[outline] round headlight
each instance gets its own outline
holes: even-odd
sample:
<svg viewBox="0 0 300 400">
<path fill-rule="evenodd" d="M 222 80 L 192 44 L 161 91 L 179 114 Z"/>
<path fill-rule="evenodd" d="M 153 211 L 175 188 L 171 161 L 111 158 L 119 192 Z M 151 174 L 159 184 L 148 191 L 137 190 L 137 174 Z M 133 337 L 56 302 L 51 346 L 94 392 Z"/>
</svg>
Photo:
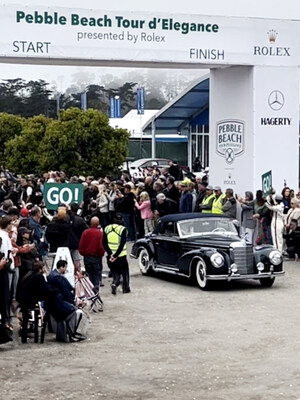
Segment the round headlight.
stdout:
<svg viewBox="0 0 300 400">
<path fill-rule="evenodd" d="M 212 264 L 215 268 L 219 268 L 223 266 L 224 264 L 224 259 L 222 255 L 218 253 L 214 253 L 210 258 Z"/>
<path fill-rule="evenodd" d="M 257 266 L 257 270 L 260 272 L 262 272 L 264 269 L 264 264 L 262 262 L 258 262 L 256 268 Z"/>
<path fill-rule="evenodd" d="M 231 263 L 231 269 L 232 273 L 237 273 L 238 272 L 238 268 L 237 264 L 233 263 L 232 265 Z"/>
<path fill-rule="evenodd" d="M 270 260 L 273 265 L 279 265 L 282 261 L 282 257 L 281 253 L 277 250 L 275 250 L 270 252 L 269 257 Z"/>
</svg>

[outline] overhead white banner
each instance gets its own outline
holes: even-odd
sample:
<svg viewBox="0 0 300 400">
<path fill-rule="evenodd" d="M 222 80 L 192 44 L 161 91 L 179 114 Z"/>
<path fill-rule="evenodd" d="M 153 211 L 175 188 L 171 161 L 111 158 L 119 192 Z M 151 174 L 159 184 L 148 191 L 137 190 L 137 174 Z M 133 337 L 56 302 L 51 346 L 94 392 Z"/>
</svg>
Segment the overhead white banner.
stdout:
<svg viewBox="0 0 300 400">
<path fill-rule="evenodd" d="M 0 61 L 18 60 L 22 58 L 39 60 L 56 59 L 69 64 L 73 60 L 80 60 L 103 63 L 111 61 L 145 63 L 167 63 L 215 65 L 271 65 L 294 66 L 299 65 L 300 56 L 298 39 L 300 32 L 299 22 L 282 20 L 174 14 L 99 10 L 36 6 L 12 5 L 0 5 Z"/>
</svg>

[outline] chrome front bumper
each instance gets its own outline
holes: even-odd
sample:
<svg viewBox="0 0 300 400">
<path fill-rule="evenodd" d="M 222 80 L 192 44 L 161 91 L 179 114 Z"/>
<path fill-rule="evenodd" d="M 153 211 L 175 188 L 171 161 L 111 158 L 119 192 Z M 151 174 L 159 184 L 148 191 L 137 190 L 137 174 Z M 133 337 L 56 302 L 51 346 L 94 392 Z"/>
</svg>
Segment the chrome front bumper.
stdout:
<svg viewBox="0 0 300 400">
<path fill-rule="evenodd" d="M 250 274 L 242 275 L 237 273 L 237 274 L 232 273 L 231 275 L 208 275 L 205 277 L 209 280 L 226 280 L 226 281 L 246 279 L 254 279 L 271 278 L 280 277 L 284 275 L 286 271 L 282 271 L 278 272 L 265 272 L 254 274 Z"/>
</svg>

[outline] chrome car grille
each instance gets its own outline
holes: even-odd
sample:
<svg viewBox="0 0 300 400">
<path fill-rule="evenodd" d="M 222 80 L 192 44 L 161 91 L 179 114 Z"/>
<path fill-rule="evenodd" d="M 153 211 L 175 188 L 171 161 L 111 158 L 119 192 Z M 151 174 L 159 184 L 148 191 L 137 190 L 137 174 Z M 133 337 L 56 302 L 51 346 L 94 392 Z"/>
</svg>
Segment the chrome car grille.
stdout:
<svg viewBox="0 0 300 400">
<path fill-rule="evenodd" d="M 231 249 L 233 262 L 238 265 L 238 273 L 242 275 L 250 274 L 254 273 L 253 251 L 253 250 L 252 246 L 248 246 L 244 247 L 235 247 Z"/>
</svg>

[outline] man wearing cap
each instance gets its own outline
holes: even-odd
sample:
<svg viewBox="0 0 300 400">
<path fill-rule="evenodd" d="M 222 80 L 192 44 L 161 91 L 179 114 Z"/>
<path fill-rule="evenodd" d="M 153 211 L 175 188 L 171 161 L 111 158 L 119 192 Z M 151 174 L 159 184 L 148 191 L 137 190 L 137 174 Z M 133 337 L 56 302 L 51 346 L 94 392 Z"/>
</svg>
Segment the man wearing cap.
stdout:
<svg viewBox="0 0 300 400">
<path fill-rule="evenodd" d="M 154 203 L 153 210 L 154 208 L 154 213 L 155 221 L 165 215 L 176 213 L 178 213 L 178 204 L 173 200 L 166 197 L 164 193 L 160 193 L 156 195 L 156 200 Z"/>
<path fill-rule="evenodd" d="M 189 184 L 191 181 L 187 178 L 180 182 L 181 195 L 179 205 L 179 213 L 191 213 L 193 209 L 193 197 L 189 189 Z"/>
<path fill-rule="evenodd" d="M 196 179 L 196 189 L 197 197 L 196 210 L 199 210 L 199 206 L 202 202 L 206 194 L 206 188 L 208 185 L 208 183 L 207 182 L 197 181 L 197 177 Z"/>
<path fill-rule="evenodd" d="M 212 207 L 215 196 L 213 192 L 213 187 L 207 184 L 204 197 L 201 204 L 199 204 L 199 211 L 203 213 L 211 213 L 212 211 Z"/>
<path fill-rule="evenodd" d="M 222 193 L 222 190 L 220 186 L 215 186 L 214 189 L 215 195 L 215 199 L 213 200 L 212 209 L 212 213 L 215 214 L 223 214 L 223 210 L 222 209 L 225 199 L 226 195 Z"/>
</svg>

